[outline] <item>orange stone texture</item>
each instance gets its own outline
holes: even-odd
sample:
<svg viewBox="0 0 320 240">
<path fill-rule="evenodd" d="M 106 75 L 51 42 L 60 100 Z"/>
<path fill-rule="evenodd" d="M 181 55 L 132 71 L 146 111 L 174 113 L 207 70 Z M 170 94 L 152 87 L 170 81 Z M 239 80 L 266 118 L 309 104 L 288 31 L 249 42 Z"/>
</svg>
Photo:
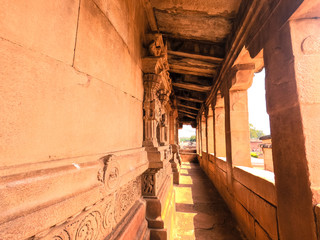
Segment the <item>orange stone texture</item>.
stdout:
<svg viewBox="0 0 320 240">
<path fill-rule="evenodd" d="M 320 0 L 280 0 L 276 1 L 212 0 L 28 0 L 0 0 L 0 240 L 41 239 L 84 240 L 179 240 L 239 239 L 260 240 L 320 240 Z M 271 134 L 262 143 L 265 156 L 265 170 L 253 168 L 251 164 L 247 90 L 252 84 L 254 74 L 265 68 L 266 106 L 270 118 Z M 196 131 L 196 147 L 192 149 L 181 149 L 178 131 L 184 125 L 191 125 Z"/>
</svg>

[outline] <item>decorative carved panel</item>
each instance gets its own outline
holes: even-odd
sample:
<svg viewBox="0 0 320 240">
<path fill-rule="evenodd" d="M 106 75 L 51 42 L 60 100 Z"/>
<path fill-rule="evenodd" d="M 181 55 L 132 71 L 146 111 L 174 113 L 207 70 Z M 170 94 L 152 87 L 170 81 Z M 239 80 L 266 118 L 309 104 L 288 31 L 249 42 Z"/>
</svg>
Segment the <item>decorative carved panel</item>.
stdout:
<svg viewBox="0 0 320 240">
<path fill-rule="evenodd" d="M 128 212 L 133 205 L 141 196 L 141 177 L 136 178 L 113 193 L 103 198 L 94 204 L 86 207 L 80 212 L 75 214 L 59 224 L 53 226 L 49 229 L 28 239 L 36 240 L 38 239 L 53 240 L 97 240 L 102 239 L 112 232 L 112 231 L 121 220 Z M 112 163 L 112 158 L 106 158 L 106 163 Z M 114 174 L 114 171 L 110 171 L 106 170 L 108 176 Z M 109 164 L 111 165 L 105 164 L 111 166 L 113 170 L 115 165 Z"/>
</svg>

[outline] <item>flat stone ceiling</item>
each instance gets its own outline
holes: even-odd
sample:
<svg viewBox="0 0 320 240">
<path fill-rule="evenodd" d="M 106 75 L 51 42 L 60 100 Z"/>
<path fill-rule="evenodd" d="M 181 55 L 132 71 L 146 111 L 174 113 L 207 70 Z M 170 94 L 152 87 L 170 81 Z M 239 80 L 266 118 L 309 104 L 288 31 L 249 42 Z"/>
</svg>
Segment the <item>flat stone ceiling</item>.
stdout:
<svg viewBox="0 0 320 240">
<path fill-rule="evenodd" d="M 241 1 L 237 0 L 159 0 L 151 0 L 151 3 L 154 9 L 155 16 L 159 30 L 163 33 L 178 38 L 190 39 L 214 42 L 223 42 L 230 33 L 232 28 L 233 21 L 238 11 Z"/>
<path fill-rule="evenodd" d="M 196 117 L 200 109 L 202 104 L 206 99 L 215 81 L 219 74 L 225 55 L 225 48 L 228 37 L 232 34 L 233 26 L 242 0 L 149 0 L 151 5 L 152 13 L 159 32 L 163 34 L 166 40 L 168 49 L 168 56 L 170 77 L 172 78 L 173 92 L 177 100 L 179 117 L 179 121 L 185 124 L 195 124 Z"/>
</svg>

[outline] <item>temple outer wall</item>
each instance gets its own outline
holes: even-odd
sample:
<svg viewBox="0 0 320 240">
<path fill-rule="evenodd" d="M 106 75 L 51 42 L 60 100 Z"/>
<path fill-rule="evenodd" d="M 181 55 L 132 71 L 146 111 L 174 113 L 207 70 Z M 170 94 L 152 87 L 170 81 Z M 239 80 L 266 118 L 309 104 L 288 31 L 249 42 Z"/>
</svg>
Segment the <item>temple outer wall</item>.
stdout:
<svg viewBox="0 0 320 240">
<path fill-rule="evenodd" d="M 49 238 L 57 235 L 62 238 L 76 236 L 84 227 L 87 222 L 92 223 L 93 235 L 99 239 L 108 235 L 112 238 L 127 239 L 133 236 L 143 237 L 146 233 L 145 204 L 141 199 L 141 175 L 148 167 L 147 155 L 142 147 L 143 137 L 143 84 L 141 67 L 142 45 L 142 37 L 146 30 L 147 23 L 141 1 L 109 1 L 107 6 L 104 1 L 94 0 L 41 1 L 34 0 L 26 4 L 20 1 L 3 2 L 1 6 L 0 35 L 0 99 L 0 125 L 0 156 L 1 195 L 0 239 Z M 126 227 L 126 233 L 119 230 Z M 113 181 L 107 181 L 109 176 Z"/>
</svg>

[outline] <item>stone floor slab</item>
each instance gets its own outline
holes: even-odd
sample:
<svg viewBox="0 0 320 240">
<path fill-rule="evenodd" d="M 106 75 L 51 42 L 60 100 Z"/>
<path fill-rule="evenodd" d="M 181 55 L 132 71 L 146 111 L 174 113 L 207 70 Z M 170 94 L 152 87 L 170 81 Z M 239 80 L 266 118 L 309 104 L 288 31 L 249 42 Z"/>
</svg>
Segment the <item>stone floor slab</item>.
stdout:
<svg viewBox="0 0 320 240">
<path fill-rule="evenodd" d="M 181 165 L 181 168 L 183 173 L 180 177 L 180 185 L 175 185 L 176 197 L 176 219 L 175 240 L 209 240 L 213 239 L 220 240 L 240 240 L 244 239 L 243 235 L 239 231 L 237 225 L 228 208 L 216 189 L 211 183 L 209 179 L 201 169 L 198 164 L 186 162 Z"/>
</svg>

